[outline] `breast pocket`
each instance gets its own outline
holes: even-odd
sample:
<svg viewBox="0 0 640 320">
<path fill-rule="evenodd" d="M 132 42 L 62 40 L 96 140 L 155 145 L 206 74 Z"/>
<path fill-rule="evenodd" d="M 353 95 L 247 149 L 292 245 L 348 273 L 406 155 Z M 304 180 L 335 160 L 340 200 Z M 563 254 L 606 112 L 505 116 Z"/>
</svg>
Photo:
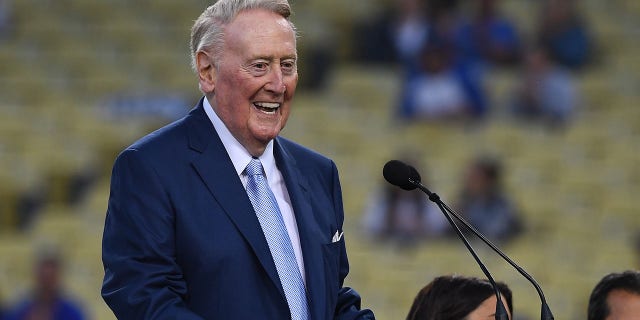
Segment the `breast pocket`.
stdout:
<svg viewBox="0 0 640 320">
<path fill-rule="evenodd" d="M 341 249 L 344 245 L 343 239 L 339 241 L 323 245 L 324 266 L 326 279 L 327 291 L 327 301 L 329 302 L 330 310 L 334 310 L 337 302 L 337 298 L 340 287 L 340 276 L 339 272 L 340 268 L 340 257 Z"/>
</svg>

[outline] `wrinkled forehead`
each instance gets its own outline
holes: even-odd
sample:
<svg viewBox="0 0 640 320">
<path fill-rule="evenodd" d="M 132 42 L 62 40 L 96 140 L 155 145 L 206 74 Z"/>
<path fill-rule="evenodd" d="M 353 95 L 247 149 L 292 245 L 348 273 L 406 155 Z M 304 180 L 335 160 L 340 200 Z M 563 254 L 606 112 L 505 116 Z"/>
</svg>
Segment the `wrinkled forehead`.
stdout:
<svg viewBox="0 0 640 320">
<path fill-rule="evenodd" d="M 261 9 L 242 10 L 225 28 L 224 33 L 225 43 L 230 46 L 241 43 L 248 44 L 256 42 L 269 42 L 273 45 L 277 45 L 290 43 L 295 50 L 296 40 L 295 30 L 287 19 L 276 13 Z"/>
<path fill-rule="evenodd" d="M 230 28 L 239 28 L 239 31 L 265 31 L 272 27 L 276 26 L 282 30 L 285 30 L 292 33 L 294 37 L 297 37 L 296 29 L 293 23 L 287 18 L 276 12 L 260 8 L 254 8 L 250 9 L 245 9 L 241 11 L 227 23 L 224 26 L 225 31 Z"/>
</svg>

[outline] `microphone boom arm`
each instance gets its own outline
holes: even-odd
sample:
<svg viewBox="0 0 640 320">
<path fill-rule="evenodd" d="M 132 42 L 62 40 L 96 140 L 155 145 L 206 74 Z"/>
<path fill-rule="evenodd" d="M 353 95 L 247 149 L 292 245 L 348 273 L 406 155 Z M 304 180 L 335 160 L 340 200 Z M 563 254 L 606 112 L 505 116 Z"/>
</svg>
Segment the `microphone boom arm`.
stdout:
<svg viewBox="0 0 640 320">
<path fill-rule="evenodd" d="M 481 261 L 477 254 L 456 223 L 453 220 L 450 213 L 445 208 L 445 204 L 441 201 L 434 201 L 440 209 L 444 215 L 475 260 L 491 284 L 494 290 L 497 301 L 495 317 L 496 320 L 509 320 L 504 304 L 502 303 L 501 294 L 492 276 L 486 267 Z M 438 195 L 434 193 L 430 193 L 429 197 L 436 197 L 439 199 Z"/>
<path fill-rule="evenodd" d="M 436 203 L 441 210 L 442 210 L 450 224 L 452 224 L 460 237 L 462 233 L 450 217 L 453 216 L 486 244 L 490 247 L 532 284 L 535 288 L 539 296 L 542 303 L 541 310 L 541 320 L 553 320 L 554 317 L 546 301 L 543 291 L 533 277 L 511 259 L 472 225 L 465 220 L 462 216 L 443 202 L 437 194 L 432 192 L 419 181 L 409 178 L 409 182 L 414 185 L 426 194 L 432 202 Z M 467 247 L 469 248 L 468 242 L 465 238 L 461 238 Z M 472 255 L 478 260 L 475 253 L 472 250 Z M 485 272 L 485 273 L 492 282 L 492 280 L 489 275 Z M 485 271 L 482 265 L 481 268 Z"/>
</svg>

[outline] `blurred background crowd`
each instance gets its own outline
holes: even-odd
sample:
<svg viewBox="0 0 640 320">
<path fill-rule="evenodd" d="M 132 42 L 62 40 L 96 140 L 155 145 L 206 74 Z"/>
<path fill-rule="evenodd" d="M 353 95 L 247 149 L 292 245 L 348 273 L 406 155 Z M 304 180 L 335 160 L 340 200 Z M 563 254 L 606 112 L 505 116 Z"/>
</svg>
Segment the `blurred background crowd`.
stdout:
<svg viewBox="0 0 640 320">
<path fill-rule="evenodd" d="M 390 188 L 382 181 L 381 168 L 388 159 L 399 158 L 413 164 L 422 174 L 424 183 L 495 241 L 540 282 L 557 319 L 584 319 L 590 291 L 605 273 L 640 268 L 640 170 L 640 60 L 640 2 L 628 0 L 581 0 L 291 0 L 301 37 L 298 44 L 300 83 L 292 115 L 283 134 L 334 159 L 341 171 L 351 272 L 346 284 L 359 289 L 365 306 L 374 310 L 380 319 L 404 319 L 418 290 L 436 276 L 453 273 L 482 276 L 459 241 L 453 238 L 446 221 L 421 193 Z M 192 22 L 210 2 L 201 0 L 0 0 L 0 311 L 20 319 L 46 319 L 48 301 L 62 301 L 65 319 L 114 319 L 98 295 L 103 273 L 100 257 L 100 244 L 107 199 L 111 166 L 118 152 L 142 135 L 185 114 L 200 98 L 196 78 L 189 68 L 188 35 Z M 536 294 L 526 281 L 482 245 L 475 243 L 496 278 L 513 289 L 515 319 L 536 319 L 539 313 Z"/>
</svg>

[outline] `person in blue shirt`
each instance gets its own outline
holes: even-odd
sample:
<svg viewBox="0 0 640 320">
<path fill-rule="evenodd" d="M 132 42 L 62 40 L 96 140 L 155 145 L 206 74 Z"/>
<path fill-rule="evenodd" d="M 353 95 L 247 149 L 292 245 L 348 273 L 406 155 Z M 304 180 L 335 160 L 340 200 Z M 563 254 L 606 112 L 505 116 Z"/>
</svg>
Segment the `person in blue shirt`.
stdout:
<svg viewBox="0 0 640 320">
<path fill-rule="evenodd" d="M 454 62 L 455 56 L 453 52 L 454 48 L 451 42 L 446 39 L 439 38 L 434 36 L 429 39 L 421 51 L 419 65 L 420 69 L 407 81 L 403 89 L 403 93 L 397 116 L 404 120 L 426 120 L 435 121 L 450 120 L 461 121 L 479 119 L 484 116 L 487 110 L 484 89 L 481 82 L 481 78 L 469 68 Z"/>
<path fill-rule="evenodd" d="M 499 160 L 490 156 L 480 156 L 470 163 L 466 173 L 462 191 L 457 207 L 461 214 L 482 233 L 493 241 L 508 241 L 519 234 L 524 230 L 518 210 L 509 196 L 502 187 L 502 166 Z"/>
<path fill-rule="evenodd" d="M 516 26 L 498 11 L 498 5 L 496 0 L 481 0 L 476 3 L 476 8 L 474 16 L 467 22 L 462 24 L 458 29 L 455 36 L 459 62 L 465 64 L 474 65 L 478 64 L 483 65 L 487 64 L 501 66 L 512 65 L 520 61 L 521 55 L 521 43 Z"/>
<path fill-rule="evenodd" d="M 582 17 L 574 1 L 546 1 L 542 7 L 539 20 L 539 24 L 537 32 L 537 44 L 545 49 L 553 60 L 564 67 L 573 70 L 578 70 L 586 66 L 593 59 L 593 36 L 589 30 L 586 22 Z"/>
<path fill-rule="evenodd" d="M 35 274 L 35 287 L 32 295 L 26 298 L 12 309 L 10 309 L 4 319 L 9 320 L 79 320 L 86 319 L 78 305 L 63 294 L 61 287 L 61 258 L 57 253 L 51 252 L 39 254 L 34 272 Z"/>
</svg>

